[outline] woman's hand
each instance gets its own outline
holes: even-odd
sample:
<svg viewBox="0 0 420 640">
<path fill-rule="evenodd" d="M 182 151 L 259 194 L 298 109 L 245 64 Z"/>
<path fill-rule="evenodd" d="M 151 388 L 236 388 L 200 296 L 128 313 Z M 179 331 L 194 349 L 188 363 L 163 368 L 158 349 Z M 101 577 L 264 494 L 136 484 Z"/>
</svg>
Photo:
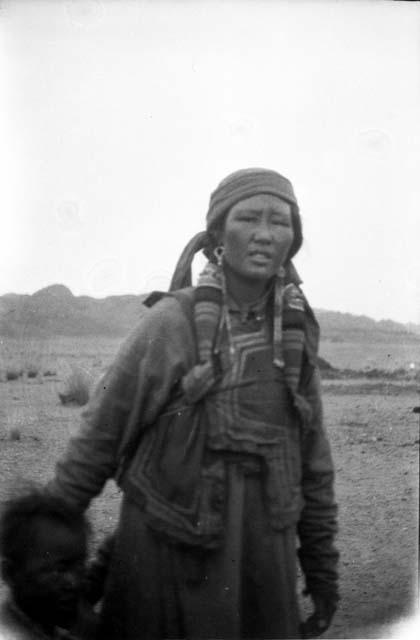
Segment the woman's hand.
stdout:
<svg viewBox="0 0 420 640">
<path fill-rule="evenodd" d="M 306 621 L 302 623 L 300 629 L 301 633 L 301 637 L 305 639 L 318 637 L 326 631 L 329 627 L 337 607 L 336 600 L 332 599 L 325 595 L 319 595 L 313 594 L 312 598 L 314 605 L 314 612 L 308 617 Z"/>
</svg>

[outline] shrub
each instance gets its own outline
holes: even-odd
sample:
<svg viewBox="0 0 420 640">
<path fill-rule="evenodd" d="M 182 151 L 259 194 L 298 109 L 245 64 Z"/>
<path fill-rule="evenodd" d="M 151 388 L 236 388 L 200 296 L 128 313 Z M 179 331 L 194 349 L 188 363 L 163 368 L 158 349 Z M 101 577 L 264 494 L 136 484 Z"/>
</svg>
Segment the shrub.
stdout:
<svg viewBox="0 0 420 640">
<path fill-rule="evenodd" d="M 63 388 L 62 390 L 58 392 L 61 403 L 65 405 L 70 404 L 81 406 L 85 405 L 89 399 L 91 384 L 91 377 L 87 372 L 79 368 L 73 368 L 70 373 L 64 381 Z"/>
<path fill-rule="evenodd" d="M 19 441 L 21 438 L 21 432 L 19 428 L 17 427 L 12 427 L 9 432 L 9 439 L 13 441 Z"/>
<path fill-rule="evenodd" d="M 43 374 L 44 377 L 50 377 L 55 376 L 57 375 L 57 371 L 48 369 L 44 371 Z"/>
<path fill-rule="evenodd" d="M 28 378 L 34 378 L 38 376 L 39 371 L 37 367 L 33 366 L 29 366 L 27 369 L 26 373 Z"/>
<path fill-rule="evenodd" d="M 22 369 L 14 368 L 16 367 L 12 367 L 8 369 L 7 368 L 5 375 L 7 381 L 11 381 L 16 380 L 20 377 L 21 377 L 23 373 Z"/>
</svg>

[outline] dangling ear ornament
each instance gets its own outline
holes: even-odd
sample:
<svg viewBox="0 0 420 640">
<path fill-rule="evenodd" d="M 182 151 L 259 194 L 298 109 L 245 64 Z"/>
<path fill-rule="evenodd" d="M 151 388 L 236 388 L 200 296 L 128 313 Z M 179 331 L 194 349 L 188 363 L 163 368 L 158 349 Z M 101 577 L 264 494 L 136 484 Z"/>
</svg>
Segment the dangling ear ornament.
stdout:
<svg viewBox="0 0 420 640">
<path fill-rule="evenodd" d="M 228 309 L 227 298 L 227 291 L 225 275 L 223 271 L 223 259 L 225 251 L 223 245 L 219 245 L 214 249 L 213 253 L 216 259 L 221 282 L 222 293 L 223 307 L 219 329 L 220 330 L 224 322 L 225 324 L 228 338 L 229 348 L 229 352 L 232 360 L 235 354 L 235 349 L 233 343 L 231 322 Z"/>
<path fill-rule="evenodd" d="M 217 263 L 217 264 L 220 268 L 222 265 L 224 253 L 224 248 L 221 244 L 214 249 L 213 253 L 216 259 Z"/>
<path fill-rule="evenodd" d="M 286 271 L 285 267 L 282 265 L 278 268 L 277 273 L 277 278 L 278 278 L 283 282 L 284 282 Z"/>
</svg>

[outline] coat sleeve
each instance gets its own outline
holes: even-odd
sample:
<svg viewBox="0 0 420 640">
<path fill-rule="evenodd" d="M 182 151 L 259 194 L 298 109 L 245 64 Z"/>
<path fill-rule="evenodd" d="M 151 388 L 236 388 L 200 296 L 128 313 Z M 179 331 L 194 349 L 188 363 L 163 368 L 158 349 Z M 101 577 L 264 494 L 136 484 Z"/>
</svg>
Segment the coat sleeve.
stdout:
<svg viewBox="0 0 420 640">
<path fill-rule="evenodd" d="M 47 491 L 60 497 L 80 509 L 85 509 L 92 498 L 99 494 L 107 480 L 115 475 L 124 445 L 134 438 L 138 439 L 138 433 L 145 426 L 152 424 L 167 401 L 174 386 L 191 365 L 194 352 L 191 330 L 178 301 L 173 298 L 166 298 L 146 312 L 140 324 L 124 343 L 111 367 L 99 382 L 86 410 L 82 415 L 82 422 L 78 435 L 70 440 L 66 452 L 56 465 L 55 477 L 47 486 Z"/>
<path fill-rule="evenodd" d="M 338 600 L 338 578 L 337 567 L 339 554 L 334 545 L 334 540 L 337 530 L 337 507 L 334 494 L 334 471 L 329 442 L 323 428 L 320 380 L 318 368 L 308 364 L 304 393 L 312 409 L 312 419 L 303 431 L 302 440 L 302 484 L 304 505 L 298 527 L 300 546 L 298 553 L 306 581 L 306 593 L 322 595 L 334 600 Z"/>
</svg>

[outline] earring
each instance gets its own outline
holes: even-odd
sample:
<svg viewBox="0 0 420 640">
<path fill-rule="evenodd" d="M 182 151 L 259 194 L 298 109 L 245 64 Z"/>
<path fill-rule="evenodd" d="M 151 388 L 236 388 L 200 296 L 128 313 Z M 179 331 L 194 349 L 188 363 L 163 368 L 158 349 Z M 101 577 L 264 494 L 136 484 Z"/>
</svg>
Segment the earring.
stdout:
<svg viewBox="0 0 420 640">
<path fill-rule="evenodd" d="M 220 268 L 222 265 L 224 253 L 224 249 L 223 245 L 220 245 L 216 247 L 213 252 L 215 257 L 216 257 L 217 264 Z"/>
<path fill-rule="evenodd" d="M 282 265 L 278 268 L 277 272 L 277 276 L 282 280 L 284 280 L 286 272 L 286 270 L 284 266 Z"/>
<path fill-rule="evenodd" d="M 226 327 L 230 358 L 232 362 L 235 355 L 235 349 L 232 337 L 232 329 L 227 300 L 227 288 L 225 274 L 223 268 L 223 259 L 225 251 L 223 245 L 220 245 L 215 248 L 213 252 L 217 262 L 217 268 L 221 285 L 222 293 L 222 309 L 221 320 L 219 330 L 220 331 L 224 323 Z"/>
</svg>

